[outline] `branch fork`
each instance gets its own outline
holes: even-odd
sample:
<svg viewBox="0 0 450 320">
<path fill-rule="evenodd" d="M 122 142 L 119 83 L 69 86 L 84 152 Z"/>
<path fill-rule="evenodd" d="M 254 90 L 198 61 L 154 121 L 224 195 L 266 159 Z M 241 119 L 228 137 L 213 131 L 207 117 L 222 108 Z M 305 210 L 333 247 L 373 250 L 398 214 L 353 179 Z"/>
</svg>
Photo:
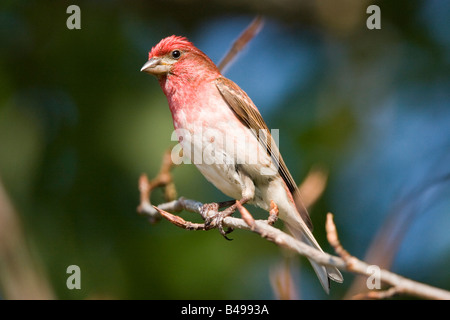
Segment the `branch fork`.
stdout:
<svg viewBox="0 0 450 320">
<path fill-rule="evenodd" d="M 210 204 L 206 204 L 193 200 L 181 197 L 175 200 L 176 191 L 169 171 L 174 167 L 168 160 L 166 152 L 161 169 L 156 178 L 150 180 L 143 174 L 139 180 L 139 187 L 141 201 L 138 207 L 138 212 L 142 215 L 148 217 L 150 222 L 157 222 L 162 216 L 173 224 L 187 230 L 210 230 L 216 228 L 222 231 L 226 238 L 227 231 L 234 229 L 240 229 L 252 231 L 271 242 L 295 252 L 323 265 L 334 266 L 344 271 L 369 277 L 373 276 L 370 270 L 371 265 L 353 256 L 343 248 L 338 238 L 336 227 L 331 212 L 327 216 L 326 226 L 327 238 L 338 256 L 334 256 L 315 249 L 285 233 L 281 230 L 273 226 L 278 217 L 278 209 L 275 203 L 271 201 L 268 220 L 255 220 L 251 214 L 240 201 L 232 201 Z M 355 298 L 384 299 L 400 293 L 427 299 L 437 299 L 450 300 L 450 292 L 409 279 L 380 268 L 379 280 L 385 284 L 389 285 L 388 289 L 384 290 L 371 291 L 353 296 Z M 153 190 L 159 187 L 164 188 L 167 202 L 156 206 L 151 204 L 150 197 Z M 200 214 L 205 223 L 196 223 L 188 221 L 170 212 L 179 212 L 183 210 Z M 231 215 L 235 210 L 239 211 L 242 218 L 231 217 Z M 218 209 L 228 206 L 223 212 Z"/>
</svg>

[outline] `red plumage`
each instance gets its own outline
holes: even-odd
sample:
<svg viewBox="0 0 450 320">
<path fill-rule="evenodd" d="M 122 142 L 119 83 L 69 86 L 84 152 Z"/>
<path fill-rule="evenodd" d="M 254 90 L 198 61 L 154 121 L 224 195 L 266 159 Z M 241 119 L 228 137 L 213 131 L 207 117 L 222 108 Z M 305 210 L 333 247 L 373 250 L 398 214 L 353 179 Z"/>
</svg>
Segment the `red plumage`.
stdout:
<svg viewBox="0 0 450 320">
<path fill-rule="evenodd" d="M 194 45 L 185 37 L 172 35 L 172 36 L 162 39 L 157 45 L 153 47 L 149 53 L 149 59 L 156 57 L 160 57 L 165 55 L 171 52 L 172 50 L 177 49 L 179 50 L 196 49 Z"/>
<path fill-rule="evenodd" d="M 312 226 L 307 212 L 303 207 L 297 208 L 298 189 L 283 160 L 264 120 L 256 107 L 248 96 L 237 84 L 223 77 L 217 67 L 208 56 L 183 37 L 171 36 L 162 40 L 149 52 L 149 60 L 141 70 L 156 76 L 167 98 L 172 115 L 174 126 L 185 155 L 189 157 L 205 177 L 209 181 L 225 194 L 242 202 L 256 205 L 265 210 L 270 210 L 269 205 L 273 200 L 279 209 L 279 215 L 294 235 L 316 249 L 322 250 L 312 234 Z M 343 279 L 337 268 L 324 266 L 311 262 L 325 290 L 329 292 L 329 278 L 340 283 Z M 195 155 L 200 155 L 200 162 L 196 162 Z"/>
</svg>

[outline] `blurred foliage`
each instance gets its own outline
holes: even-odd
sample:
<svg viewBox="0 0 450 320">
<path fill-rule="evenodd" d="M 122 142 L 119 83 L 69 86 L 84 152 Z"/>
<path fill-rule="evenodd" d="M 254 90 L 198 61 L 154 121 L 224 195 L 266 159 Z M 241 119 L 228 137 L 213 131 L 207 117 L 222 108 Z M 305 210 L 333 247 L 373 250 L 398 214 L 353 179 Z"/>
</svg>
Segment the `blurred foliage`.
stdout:
<svg viewBox="0 0 450 320">
<path fill-rule="evenodd" d="M 152 226 L 135 213 L 139 198 L 137 183 L 140 173 L 157 174 L 164 150 L 175 144 L 170 139 L 173 128 L 167 103 L 155 79 L 139 72 L 151 47 L 164 37 L 173 34 L 186 35 L 217 63 L 232 42 L 258 12 L 266 15 L 267 25 L 225 74 L 248 92 L 260 109 L 269 126 L 280 129 L 280 150 L 295 178 L 300 182 L 311 166 L 319 163 L 330 169 L 330 180 L 324 196 L 311 211 L 318 241 L 329 251 L 324 234 L 325 212 L 333 212 L 344 247 L 361 258 L 391 209 L 411 191 L 450 172 L 450 24 L 450 4 L 446 1 L 242 1 L 138 1 L 78 1 L 81 11 L 81 30 L 67 30 L 67 1 L 24 1 L 1 1 L 0 10 L 0 176 L 20 216 L 28 243 L 33 253 L 41 262 L 58 298 L 179 299 L 263 299 L 275 297 L 270 288 L 268 272 L 283 257 L 278 247 L 248 232 L 236 231 L 231 235 L 234 241 L 224 241 L 218 232 L 186 232 L 163 221 Z M 418 194 L 412 207 L 419 211 L 404 238 L 393 267 L 394 272 L 450 290 L 450 235 L 450 183 L 441 183 L 437 197 Z M 174 175 L 179 195 L 205 202 L 225 200 L 191 165 L 174 169 Z M 308 264 L 304 263 L 300 280 L 301 298 L 326 298 Z M 73 263 L 81 267 L 82 290 L 68 290 L 66 268 Z M 366 8 L 374 2 L 381 7 L 381 30 L 368 30 Z M 333 285 L 331 298 L 342 297 L 353 276 L 344 273 L 346 281 L 342 286 Z M 163 200 L 161 195 L 153 198 L 156 204 Z M 197 218 L 184 212 L 182 217 Z"/>
</svg>

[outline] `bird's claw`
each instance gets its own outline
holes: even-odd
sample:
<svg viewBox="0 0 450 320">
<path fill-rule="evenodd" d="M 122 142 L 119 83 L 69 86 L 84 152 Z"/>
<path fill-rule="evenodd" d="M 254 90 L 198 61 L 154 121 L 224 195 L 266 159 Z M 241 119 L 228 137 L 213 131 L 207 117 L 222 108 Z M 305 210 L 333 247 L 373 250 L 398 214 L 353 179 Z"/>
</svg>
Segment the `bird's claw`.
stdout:
<svg viewBox="0 0 450 320">
<path fill-rule="evenodd" d="M 235 210 L 230 210 L 229 211 L 230 207 L 223 211 L 219 211 L 219 203 L 210 203 L 208 204 L 204 204 L 201 210 L 201 213 L 205 221 L 205 230 L 209 230 L 217 227 L 224 238 L 228 240 L 233 240 L 229 238 L 226 236 L 234 230 L 230 228 L 225 229 L 223 225 L 223 219 L 231 215 Z"/>
</svg>

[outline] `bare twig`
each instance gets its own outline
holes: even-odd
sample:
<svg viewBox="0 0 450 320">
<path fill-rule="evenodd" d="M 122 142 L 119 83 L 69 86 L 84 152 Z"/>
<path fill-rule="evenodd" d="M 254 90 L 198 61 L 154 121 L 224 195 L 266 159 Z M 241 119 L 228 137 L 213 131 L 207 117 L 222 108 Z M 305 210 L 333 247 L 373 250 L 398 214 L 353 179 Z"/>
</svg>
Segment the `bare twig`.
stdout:
<svg viewBox="0 0 450 320">
<path fill-rule="evenodd" d="M 298 266 L 295 259 L 286 258 L 281 261 L 276 267 L 270 270 L 270 282 L 277 299 L 284 300 L 298 300 L 299 298 L 298 294 L 299 290 L 296 286 L 297 282 L 295 278 L 296 278 L 296 271 L 298 271 Z"/>
<path fill-rule="evenodd" d="M 385 299 L 390 298 L 397 294 L 401 293 L 397 287 L 392 287 L 386 290 L 374 291 L 363 292 L 355 295 L 351 297 L 353 300 L 374 299 Z"/>
<path fill-rule="evenodd" d="M 238 209 L 241 214 L 243 220 L 245 221 L 252 231 L 255 231 L 256 227 L 256 225 L 255 221 L 253 217 L 245 207 L 243 207 L 239 201 L 236 201 L 237 207 Z"/>
<path fill-rule="evenodd" d="M 166 211 L 155 206 L 154 205 L 154 209 L 156 209 L 162 216 L 175 225 L 182 228 L 189 230 L 206 230 L 207 228 L 205 224 L 192 223 L 192 222 L 187 221 L 180 217 L 172 214 Z"/>
<path fill-rule="evenodd" d="M 442 196 L 442 187 L 450 181 L 450 173 L 446 174 L 422 183 L 419 187 L 414 189 L 403 197 L 393 206 L 383 224 L 372 241 L 365 255 L 364 260 L 370 263 L 378 265 L 383 268 L 389 269 L 399 248 L 403 238 L 407 233 L 409 229 L 414 222 L 423 211 L 420 209 L 425 198 L 429 201 L 435 197 Z M 368 290 L 364 280 L 360 278 L 356 278 L 348 290 L 346 296 L 351 299 L 364 296 L 361 293 Z M 429 172 L 427 176 L 432 176 L 432 172 Z M 374 296 L 370 292 L 370 298 Z"/>
<path fill-rule="evenodd" d="M 256 220 L 250 225 L 243 219 L 228 216 L 223 219 L 223 223 L 224 227 L 254 231 L 263 237 L 281 246 L 297 252 L 322 264 L 329 265 L 335 265 L 338 267 L 345 268 L 345 262 L 341 259 L 319 251 L 296 239 L 269 224 L 267 220 Z M 169 221 L 180 227 L 190 230 L 188 222 L 184 223 L 180 220 L 174 217 L 169 211 L 176 212 L 184 210 L 200 214 L 203 219 L 205 215 L 202 210 L 204 204 L 198 201 L 182 198 L 177 200 L 159 205 L 157 208 L 147 212 L 144 207 L 141 214 L 153 216 L 154 214 L 153 210 L 157 211 L 160 215 L 164 209 L 164 217 L 169 217 Z M 200 228 L 195 228 L 195 230 L 201 229 L 206 230 L 203 226 Z M 217 227 L 213 226 L 210 229 Z"/>
<path fill-rule="evenodd" d="M 157 176 L 153 179 L 150 182 L 145 174 L 142 174 L 139 180 L 140 200 L 140 204 L 137 209 L 138 213 L 145 213 L 151 223 L 157 222 L 161 217 L 158 212 L 152 207 L 150 199 L 151 199 L 151 194 L 153 190 L 159 187 L 163 187 L 165 190 L 165 197 L 166 201 L 170 201 L 176 199 L 176 190 L 173 181 L 171 173 L 171 169 L 175 166 L 172 161 L 171 156 L 171 150 L 169 149 L 164 154 L 160 170 Z"/>
<path fill-rule="evenodd" d="M 232 60 L 236 57 L 238 53 L 242 51 L 249 42 L 258 34 L 261 29 L 263 25 L 263 19 L 261 16 L 257 16 L 250 24 L 242 33 L 234 43 L 225 56 L 221 61 L 218 66 L 219 70 L 223 73 L 225 72 L 227 68 L 231 65 Z"/>
<path fill-rule="evenodd" d="M 330 213 L 328 213 L 326 222 L 326 226 L 325 226 L 327 234 L 327 239 L 328 241 L 334 249 L 337 254 L 349 265 L 353 264 L 352 263 L 351 259 L 352 259 L 351 255 L 342 247 L 338 238 L 337 231 L 336 227 L 333 221 L 333 215 Z"/>
<path fill-rule="evenodd" d="M 328 215 L 327 228 L 328 238 L 340 256 L 334 256 L 329 254 L 315 249 L 270 225 L 267 220 L 254 220 L 248 210 L 243 207 L 238 205 L 239 212 L 244 212 L 245 219 L 230 217 L 224 217 L 222 226 L 235 229 L 249 230 L 259 234 L 262 237 L 276 244 L 281 247 L 286 248 L 310 259 L 320 264 L 334 266 L 342 270 L 362 275 L 369 277 L 373 276 L 372 270 L 373 266 L 366 263 L 349 254 L 341 245 L 338 239 L 336 229 L 332 219 L 332 214 Z M 379 281 L 395 287 L 392 291 L 428 299 L 450 299 L 450 292 L 445 290 L 434 287 L 408 279 L 384 269 L 379 269 Z M 203 203 L 197 201 L 181 198 L 177 200 L 159 205 L 155 210 L 161 214 L 171 222 L 180 227 L 190 230 L 204 230 L 211 229 L 218 226 L 212 226 L 206 229 L 204 224 L 195 224 L 175 216 L 167 211 L 177 212 L 184 209 L 185 210 L 201 214 L 204 219 L 204 213 L 202 213 Z M 148 212 L 143 208 L 142 214 L 154 215 L 154 211 Z"/>
<path fill-rule="evenodd" d="M 277 221 L 279 212 L 278 207 L 272 199 L 269 212 L 269 216 L 268 221 L 269 225 L 272 225 Z"/>
<path fill-rule="evenodd" d="M 311 207 L 320 197 L 323 193 L 327 184 L 328 176 L 328 171 L 324 167 L 316 165 L 309 171 L 305 178 L 299 186 L 299 190 L 302 197 L 302 200 L 306 208 Z"/>
<path fill-rule="evenodd" d="M 10 200 L 0 180 L 0 285 L 2 289 L 3 297 L 9 299 L 30 299 L 34 300 L 39 299 L 55 299 L 54 293 L 46 276 L 41 266 L 35 258 L 32 253 L 26 242 L 25 235 L 19 217 Z"/>
<path fill-rule="evenodd" d="M 370 277 L 374 276 L 373 271 L 374 267 L 379 268 L 378 273 L 379 281 L 390 285 L 393 287 L 384 292 L 372 293 L 368 296 L 374 298 L 378 296 L 381 298 L 389 297 L 391 295 L 401 293 L 428 299 L 433 299 L 450 300 L 450 292 L 445 290 L 434 287 L 412 280 L 406 278 L 389 271 L 367 263 L 362 261 L 351 255 L 343 248 L 338 239 L 336 228 L 333 221 L 333 217 L 330 212 L 327 216 L 326 228 L 327 230 L 327 237 L 330 243 L 341 257 L 343 261 L 346 265 L 344 269 L 347 271 L 363 275 Z"/>
</svg>

